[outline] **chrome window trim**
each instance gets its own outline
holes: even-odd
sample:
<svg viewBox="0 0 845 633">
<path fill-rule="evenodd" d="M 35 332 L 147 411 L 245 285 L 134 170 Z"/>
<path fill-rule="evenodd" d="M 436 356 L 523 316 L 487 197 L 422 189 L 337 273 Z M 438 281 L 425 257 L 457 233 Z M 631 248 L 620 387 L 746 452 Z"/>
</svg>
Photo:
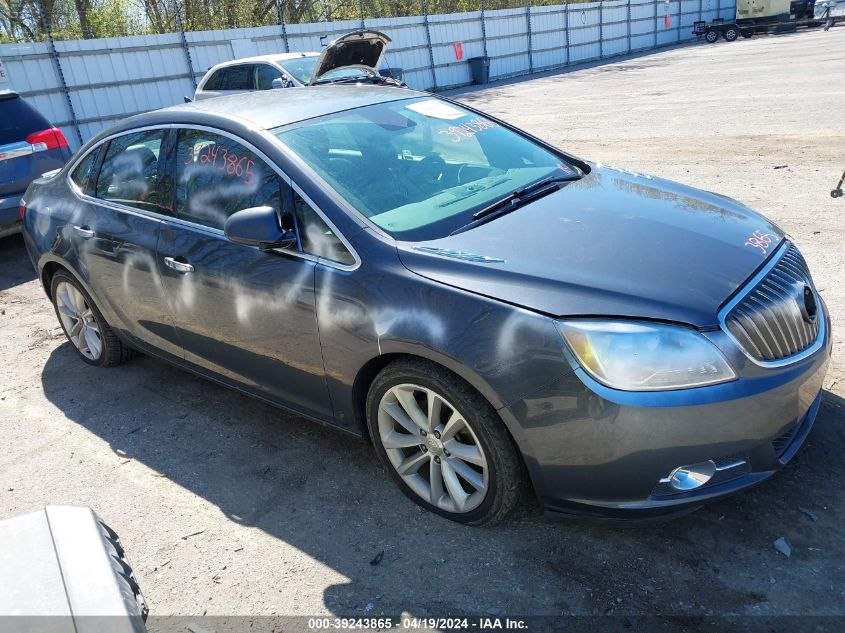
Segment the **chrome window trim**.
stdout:
<svg viewBox="0 0 845 633">
<path fill-rule="evenodd" d="M 273 160 L 249 142 L 230 132 L 209 126 L 197 124 L 174 124 L 170 123 L 145 126 L 114 133 L 102 139 L 75 158 L 69 165 L 66 173 L 65 180 L 72 193 L 84 202 L 156 220 L 169 222 L 216 236 L 225 236 L 224 230 L 180 218 L 175 215 L 162 214 L 90 196 L 81 191 L 71 177 L 76 168 L 89 154 L 115 138 L 143 131 L 159 129 L 194 129 L 224 136 L 242 145 L 259 157 L 293 190 L 299 193 L 336 234 L 355 259 L 355 265 L 348 265 L 300 251 L 295 251 L 288 249 L 269 249 L 307 261 L 324 265 L 346 271 L 356 270 L 361 264 L 360 256 L 345 237 L 307 194 L 284 173 Z M 270 142 L 279 143 L 274 136 L 265 132 Z"/>
<path fill-rule="evenodd" d="M 782 359 L 771 361 L 762 361 L 753 357 L 733 334 L 727 326 L 726 319 L 735 306 L 741 302 L 768 274 L 779 263 L 791 244 L 788 239 L 784 239 L 782 243 L 764 267 L 741 288 L 735 295 L 718 313 L 718 319 L 721 329 L 743 354 L 747 358 L 756 365 L 765 368 L 778 368 L 793 364 L 813 355 L 823 347 L 826 336 L 826 324 L 824 310 L 820 305 L 818 310 L 819 328 L 816 340 L 810 346 L 794 355 Z M 818 292 L 813 284 L 813 292 Z"/>
</svg>

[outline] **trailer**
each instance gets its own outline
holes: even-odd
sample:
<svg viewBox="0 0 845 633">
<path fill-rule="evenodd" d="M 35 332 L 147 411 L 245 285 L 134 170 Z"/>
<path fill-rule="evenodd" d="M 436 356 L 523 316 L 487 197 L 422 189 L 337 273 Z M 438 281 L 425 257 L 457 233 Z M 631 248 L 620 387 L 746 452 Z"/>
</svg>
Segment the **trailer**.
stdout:
<svg viewBox="0 0 845 633">
<path fill-rule="evenodd" d="M 811 27 L 821 25 L 824 21 L 817 18 L 819 5 L 826 3 L 836 4 L 842 2 L 845 6 L 845 0 L 737 0 L 735 20 L 727 20 L 719 18 L 711 22 L 697 21 L 693 23 L 693 34 L 702 38 L 709 43 L 715 43 L 721 37 L 730 42 L 734 41 L 740 37 L 749 38 L 762 33 L 779 33 L 793 31 L 800 26 Z"/>
<path fill-rule="evenodd" d="M 824 29 L 827 30 L 838 21 L 845 20 L 845 0 L 816 0 L 814 7 L 814 16 L 817 21 L 824 24 Z"/>
</svg>

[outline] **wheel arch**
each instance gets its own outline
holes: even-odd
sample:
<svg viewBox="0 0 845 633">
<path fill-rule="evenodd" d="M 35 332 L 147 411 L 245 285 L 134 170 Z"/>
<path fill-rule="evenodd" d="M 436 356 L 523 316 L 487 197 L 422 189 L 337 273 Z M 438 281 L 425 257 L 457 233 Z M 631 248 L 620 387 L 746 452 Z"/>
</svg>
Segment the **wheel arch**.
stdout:
<svg viewBox="0 0 845 633">
<path fill-rule="evenodd" d="M 370 359 L 360 367 L 353 381 L 352 390 L 353 408 L 361 434 L 367 441 L 373 442 L 366 419 L 366 401 L 369 390 L 377 375 L 389 364 L 401 359 L 418 360 L 432 363 L 448 371 L 471 386 L 476 391 L 492 406 L 520 453 L 521 458 L 524 462 L 524 441 L 519 430 L 514 428 L 500 413 L 500 409 L 506 406 L 484 380 L 473 372 L 468 372 L 454 360 L 442 358 L 431 350 L 426 350 L 421 353 L 417 350 L 396 350 L 383 353 Z"/>
<path fill-rule="evenodd" d="M 51 285 L 52 287 L 52 280 L 56 273 L 62 270 L 72 275 L 73 275 L 72 271 L 67 267 L 56 261 L 48 261 L 42 266 L 40 273 L 41 282 L 48 299 L 52 300 Z"/>
<path fill-rule="evenodd" d="M 101 299 L 93 290 L 89 284 L 75 271 L 72 265 L 61 259 L 52 257 L 42 260 L 39 266 L 39 276 L 45 292 L 50 300 L 52 300 L 51 290 L 52 280 L 56 273 L 62 271 L 68 274 L 79 283 L 81 287 L 85 290 L 95 303 L 98 309 L 102 312 L 103 308 Z"/>
<path fill-rule="evenodd" d="M 115 322 L 115 316 L 111 310 L 107 311 L 103 308 L 108 308 L 94 290 L 74 268 L 74 267 L 65 261 L 57 258 L 49 258 L 41 262 L 39 266 L 39 276 L 46 295 L 51 302 L 53 299 L 51 291 L 52 280 L 57 272 L 64 272 L 74 279 L 85 291 L 89 296 L 98 310 L 110 324 Z"/>
</svg>

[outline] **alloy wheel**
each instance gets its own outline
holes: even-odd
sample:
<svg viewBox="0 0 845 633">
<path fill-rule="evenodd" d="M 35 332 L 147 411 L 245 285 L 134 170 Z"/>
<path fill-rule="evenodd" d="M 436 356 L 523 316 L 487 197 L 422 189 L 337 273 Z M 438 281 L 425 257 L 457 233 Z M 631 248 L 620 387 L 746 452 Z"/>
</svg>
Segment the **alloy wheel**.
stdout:
<svg viewBox="0 0 845 633">
<path fill-rule="evenodd" d="M 401 478 L 415 494 L 436 507 L 449 512 L 464 513 L 472 511 L 484 501 L 489 485 L 489 466 L 481 444 L 464 415 L 439 394 L 428 388 L 410 384 L 400 384 L 390 388 L 381 399 L 378 411 L 379 438 L 391 463 Z"/>
<path fill-rule="evenodd" d="M 56 286 L 56 305 L 61 322 L 68 337 L 71 342 L 81 354 L 90 360 L 96 361 L 103 352 L 103 343 L 100 329 L 93 312 L 82 293 L 72 285 L 63 281 Z"/>
</svg>

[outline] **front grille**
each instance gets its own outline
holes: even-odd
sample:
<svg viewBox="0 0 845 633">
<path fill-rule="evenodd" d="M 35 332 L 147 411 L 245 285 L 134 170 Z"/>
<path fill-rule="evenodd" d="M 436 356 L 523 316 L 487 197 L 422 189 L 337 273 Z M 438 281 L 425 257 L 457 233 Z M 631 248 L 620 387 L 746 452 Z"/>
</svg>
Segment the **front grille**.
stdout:
<svg viewBox="0 0 845 633">
<path fill-rule="evenodd" d="M 812 345 L 819 335 L 821 308 L 818 304 L 810 272 L 804 259 L 796 247 L 790 244 L 777 263 L 754 287 L 750 289 L 725 317 L 725 325 L 750 356 L 760 361 L 778 361 L 798 354 Z"/>
</svg>

